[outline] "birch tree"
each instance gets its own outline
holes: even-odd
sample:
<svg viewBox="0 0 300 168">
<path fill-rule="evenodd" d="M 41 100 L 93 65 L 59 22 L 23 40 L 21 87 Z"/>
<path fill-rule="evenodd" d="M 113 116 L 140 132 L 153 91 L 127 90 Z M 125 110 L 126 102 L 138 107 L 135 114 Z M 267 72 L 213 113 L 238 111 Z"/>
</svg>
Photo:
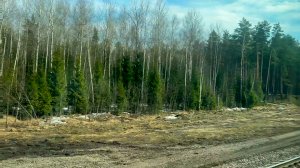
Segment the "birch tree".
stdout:
<svg viewBox="0 0 300 168">
<path fill-rule="evenodd" d="M 183 29 L 182 34 L 183 32 L 183 38 L 185 39 L 184 43 L 185 51 L 185 61 L 184 90 L 184 109 L 186 109 L 187 88 L 187 82 L 191 80 L 192 72 L 192 53 L 194 44 L 200 37 L 201 39 L 202 23 L 202 18 L 198 15 L 196 11 L 191 11 L 189 12 L 188 12 L 184 19 L 183 24 Z"/>
</svg>

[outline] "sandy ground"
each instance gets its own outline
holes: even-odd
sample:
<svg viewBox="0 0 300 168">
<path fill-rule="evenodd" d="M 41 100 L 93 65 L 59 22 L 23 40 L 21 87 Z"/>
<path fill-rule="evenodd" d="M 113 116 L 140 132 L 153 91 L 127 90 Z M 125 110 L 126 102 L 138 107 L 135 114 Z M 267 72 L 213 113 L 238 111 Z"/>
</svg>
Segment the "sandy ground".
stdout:
<svg viewBox="0 0 300 168">
<path fill-rule="evenodd" d="M 287 104 L 273 105 L 275 104 L 244 111 L 229 111 L 203 112 L 199 113 L 191 112 L 173 113 L 179 118 L 171 121 L 164 119 L 170 113 L 151 116 L 110 116 L 91 121 L 80 117 L 73 117 L 65 120 L 63 125 L 51 125 L 43 120 L 21 121 L 14 122 L 12 117 L 8 129 L 4 128 L 4 119 L 0 120 L 0 167 L 45 167 L 119 167 L 226 167 L 252 167 L 256 162 L 256 167 L 263 166 L 277 160 L 300 154 L 300 113 L 299 107 Z"/>
<path fill-rule="evenodd" d="M 236 143 L 213 146 L 200 146 L 196 145 L 187 147 L 171 147 L 162 149 L 145 147 L 141 148 L 118 146 L 111 146 L 105 145 L 98 148 L 87 150 L 64 151 L 65 154 L 74 152 L 78 152 L 74 156 L 70 155 L 66 156 L 26 156 L 17 158 L 2 160 L 0 163 L 0 167 L 50 167 L 56 168 L 61 167 L 137 167 L 135 168 L 145 167 L 211 167 L 215 166 L 220 167 L 248 167 L 257 164 L 262 164 L 261 160 L 249 159 L 249 158 L 266 153 L 265 155 L 273 158 L 268 162 L 264 161 L 266 165 L 277 159 L 286 159 L 288 155 L 299 154 L 300 144 L 300 131 L 296 131 L 282 135 Z M 284 151 L 285 157 L 279 155 L 274 157 L 275 154 L 267 154 L 272 151 Z M 232 163 L 233 160 L 239 160 Z M 285 149 L 289 149 L 289 151 L 285 151 Z M 245 158 L 251 161 L 245 160 Z"/>
</svg>

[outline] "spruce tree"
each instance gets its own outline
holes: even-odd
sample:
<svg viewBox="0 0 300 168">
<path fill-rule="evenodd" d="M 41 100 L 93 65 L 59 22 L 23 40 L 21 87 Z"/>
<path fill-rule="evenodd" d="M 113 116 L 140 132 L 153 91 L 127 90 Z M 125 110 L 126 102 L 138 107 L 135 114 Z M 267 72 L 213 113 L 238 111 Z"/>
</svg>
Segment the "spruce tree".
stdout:
<svg viewBox="0 0 300 168">
<path fill-rule="evenodd" d="M 203 94 L 201 104 L 201 108 L 205 110 L 212 110 L 216 109 L 217 105 L 215 96 L 214 95 L 210 89 L 208 88 L 204 89 L 203 90 Z"/>
<path fill-rule="evenodd" d="M 49 90 L 47 81 L 45 73 L 42 70 L 38 72 L 38 78 L 36 78 L 38 86 L 38 105 L 36 108 L 37 116 L 46 116 L 51 114 L 52 109 L 51 102 L 52 100 L 51 95 Z"/>
<path fill-rule="evenodd" d="M 135 58 L 133 63 L 132 72 L 132 77 L 130 83 L 131 87 L 129 95 L 130 107 L 131 111 L 135 113 L 139 111 L 141 95 L 141 88 L 143 77 L 143 58 L 141 53 L 138 53 Z M 125 84 L 126 86 L 126 83 Z"/>
<path fill-rule="evenodd" d="M 95 103 L 96 106 L 95 109 L 96 112 L 99 112 L 99 110 L 104 110 L 104 109 L 108 110 L 111 102 L 111 97 L 109 88 L 108 83 L 103 77 L 102 65 L 101 64 L 98 60 L 95 65 L 94 76 L 94 81 Z"/>
<path fill-rule="evenodd" d="M 26 85 L 27 93 L 27 98 L 28 98 L 26 102 L 26 106 L 29 112 L 32 113 L 33 116 L 37 116 L 36 111 L 38 109 L 36 109 L 39 103 L 38 102 L 39 97 L 38 90 L 37 78 L 37 74 L 35 73 L 28 78 Z"/>
<path fill-rule="evenodd" d="M 153 113 L 157 112 L 157 110 L 161 109 L 162 105 L 162 87 L 161 82 L 158 71 L 157 72 L 156 68 L 150 72 L 148 78 L 148 100 L 149 112 Z"/>
<path fill-rule="evenodd" d="M 126 109 L 128 105 L 128 101 L 126 95 L 125 90 L 121 81 L 118 81 L 117 90 L 116 102 L 118 106 L 118 112 L 126 110 Z"/>
<path fill-rule="evenodd" d="M 59 50 L 58 50 L 54 53 L 53 58 L 53 66 L 51 71 L 49 75 L 49 85 L 51 93 L 52 99 L 53 112 L 56 114 L 60 114 L 62 113 L 62 109 L 66 104 L 66 83 L 64 69 L 64 62 L 61 54 Z"/>
<path fill-rule="evenodd" d="M 70 82 L 68 90 L 69 91 L 68 96 L 69 105 L 73 106 L 74 108 L 74 112 L 83 114 L 87 114 L 86 113 L 88 109 L 88 99 L 86 82 L 84 76 L 83 72 L 80 66 L 79 60 L 76 61 L 75 73 L 73 77 Z"/>
<path fill-rule="evenodd" d="M 125 55 L 122 60 L 121 63 L 121 77 L 124 88 L 128 91 L 129 89 L 132 78 L 133 73 L 132 70 L 132 64 L 131 64 L 129 55 Z"/>
</svg>

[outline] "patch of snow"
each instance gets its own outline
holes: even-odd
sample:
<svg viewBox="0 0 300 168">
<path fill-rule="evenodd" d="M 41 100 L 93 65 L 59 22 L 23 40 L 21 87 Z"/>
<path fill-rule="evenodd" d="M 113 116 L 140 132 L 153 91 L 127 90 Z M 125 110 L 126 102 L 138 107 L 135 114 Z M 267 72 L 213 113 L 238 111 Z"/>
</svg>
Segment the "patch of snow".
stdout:
<svg viewBox="0 0 300 168">
<path fill-rule="evenodd" d="M 241 111 L 241 109 L 237 107 L 233 108 L 234 111 Z"/>
<path fill-rule="evenodd" d="M 50 121 L 50 124 L 53 125 L 59 125 L 66 124 L 65 120 L 69 118 L 67 117 L 62 116 L 60 117 L 52 117 Z"/>
<path fill-rule="evenodd" d="M 120 114 L 125 115 L 132 115 L 128 112 L 123 112 Z"/>
<path fill-rule="evenodd" d="M 240 107 L 236 107 L 232 108 L 226 108 L 222 110 L 229 112 L 238 111 L 238 112 L 245 111 L 248 109 L 246 108 L 242 108 L 244 107 L 238 108 Z"/>
<path fill-rule="evenodd" d="M 111 113 L 91 113 L 91 114 L 87 116 L 90 118 L 107 118 L 112 116 Z"/>
<path fill-rule="evenodd" d="M 83 119 L 87 119 L 89 118 L 85 115 L 78 115 L 80 116 L 76 116 L 75 118 Z"/>
<path fill-rule="evenodd" d="M 243 108 L 243 107 L 239 109 L 242 111 L 246 111 L 247 109 L 248 108 Z"/>
<path fill-rule="evenodd" d="M 165 120 L 175 120 L 179 118 L 174 114 L 171 114 L 171 115 L 165 117 Z"/>
<path fill-rule="evenodd" d="M 225 111 L 231 112 L 235 111 L 234 110 L 230 108 L 226 108 Z"/>
</svg>

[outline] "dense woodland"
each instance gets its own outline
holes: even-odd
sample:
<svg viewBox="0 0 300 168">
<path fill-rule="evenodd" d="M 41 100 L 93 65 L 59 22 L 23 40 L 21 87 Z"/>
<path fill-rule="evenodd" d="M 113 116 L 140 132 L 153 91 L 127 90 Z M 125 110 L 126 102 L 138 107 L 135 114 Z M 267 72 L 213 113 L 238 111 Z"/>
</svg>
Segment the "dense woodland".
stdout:
<svg viewBox="0 0 300 168">
<path fill-rule="evenodd" d="M 184 18 L 178 18 L 170 15 L 164 1 L 159 0 L 153 5 L 143 1 L 134 1 L 131 6 L 120 6 L 106 1 L 96 10 L 92 1 L 84 0 L 70 1 L 48 0 L 12 0 L 1 2 L 2 17 L 0 31 L 0 72 L 1 84 L 5 90 L 5 105 L 7 111 L 18 106 L 21 110 L 18 115 L 36 117 L 62 114 L 64 107 L 70 107 L 72 113 L 79 113 L 104 112 L 111 111 L 117 114 L 124 111 L 135 113 L 155 113 L 161 110 L 189 110 L 212 109 L 224 106 L 233 107 L 252 107 L 258 103 L 272 100 L 276 97 L 285 98 L 289 95 L 300 95 L 300 47 L 299 42 L 289 35 L 284 33 L 279 23 L 271 24 L 267 21 L 262 21 L 254 24 L 242 17 L 232 34 L 218 26 L 208 26 L 203 23 L 202 16 L 195 11 L 188 12 Z"/>
</svg>

